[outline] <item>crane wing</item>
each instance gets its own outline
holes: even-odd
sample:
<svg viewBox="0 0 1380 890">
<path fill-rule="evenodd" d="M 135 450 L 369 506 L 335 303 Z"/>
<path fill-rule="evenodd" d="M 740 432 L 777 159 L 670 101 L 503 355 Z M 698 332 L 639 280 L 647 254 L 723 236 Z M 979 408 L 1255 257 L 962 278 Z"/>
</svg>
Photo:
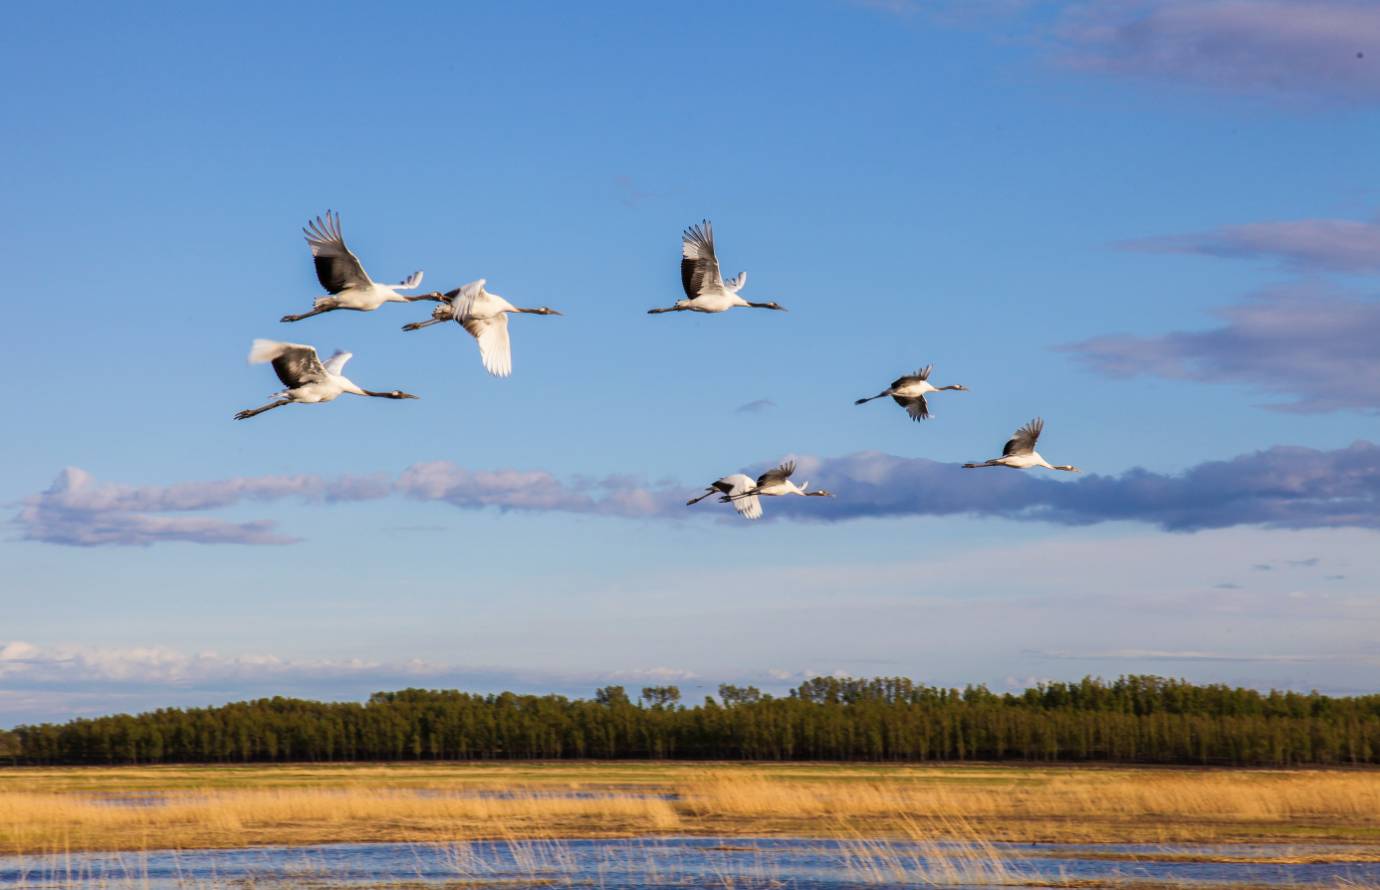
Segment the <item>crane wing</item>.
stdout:
<svg viewBox="0 0 1380 890">
<path fill-rule="evenodd" d="M 782 482 L 789 478 L 794 471 L 796 467 L 795 461 L 788 461 L 773 469 L 770 470 L 758 477 L 757 482 L 757 487 L 764 487 L 769 484 Z"/>
<path fill-rule="evenodd" d="M 1003 456 L 1028 454 L 1034 451 L 1043 428 L 1043 420 L 1037 417 L 1022 427 L 1018 429 L 1011 439 L 1007 441 L 1003 449 Z"/>
<path fill-rule="evenodd" d="M 272 363 L 276 374 L 282 383 L 290 389 L 309 383 L 324 381 L 327 373 L 314 347 L 307 345 L 257 339 L 253 343 L 248 359 L 251 364 Z"/>
<path fill-rule="evenodd" d="M 905 408 L 912 419 L 918 421 L 929 418 L 927 403 L 924 396 L 905 397 L 893 395 L 894 401 Z"/>
<path fill-rule="evenodd" d="M 453 317 L 458 321 L 462 321 L 470 315 L 474 301 L 479 297 L 487 280 L 479 279 L 448 292 L 444 295 L 444 299 L 448 302 L 452 309 Z"/>
<path fill-rule="evenodd" d="M 507 314 L 498 315 L 484 318 L 459 318 L 462 325 L 477 340 L 483 365 L 490 374 L 500 377 L 510 376 L 512 366 Z"/>
<path fill-rule="evenodd" d="M 683 236 L 681 272 L 683 288 L 687 297 L 692 300 L 709 291 L 724 288 L 714 247 L 712 225 L 707 219 L 700 224 L 695 225 L 684 231 Z"/>
<path fill-rule="evenodd" d="M 743 270 L 734 278 L 724 283 L 724 287 L 730 291 L 736 293 L 740 291 L 745 286 L 747 279 L 747 273 Z"/>
<path fill-rule="evenodd" d="M 320 216 L 310 221 L 303 230 L 312 253 L 318 278 L 321 284 L 329 293 L 336 294 L 348 288 L 368 287 L 372 282 L 356 256 L 349 250 L 344 241 L 338 212 L 333 215 L 328 209 L 323 220 Z"/>
<path fill-rule="evenodd" d="M 755 494 L 731 500 L 733 506 L 739 515 L 747 519 L 759 519 L 762 515 L 762 510 L 759 498 Z M 731 498 L 749 491 L 755 487 L 754 481 L 744 474 L 734 474 L 723 478 L 719 481 L 728 485 L 727 497 Z"/>
<path fill-rule="evenodd" d="M 894 390 L 919 382 L 927 381 L 934 365 L 928 365 L 911 374 L 902 376 L 893 381 L 890 388 Z"/>
<path fill-rule="evenodd" d="M 346 363 L 351 359 L 353 354 L 345 351 L 338 350 L 323 364 L 324 370 L 330 374 L 337 375 L 341 374 Z"/>
</svg>

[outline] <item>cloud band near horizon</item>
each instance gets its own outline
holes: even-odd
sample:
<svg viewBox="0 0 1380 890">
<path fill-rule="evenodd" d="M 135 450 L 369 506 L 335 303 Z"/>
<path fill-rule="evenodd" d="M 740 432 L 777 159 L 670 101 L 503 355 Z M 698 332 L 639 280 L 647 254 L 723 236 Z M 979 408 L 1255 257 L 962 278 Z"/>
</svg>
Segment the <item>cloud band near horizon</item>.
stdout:
<svg viewBox="0 0 1380 890">
<path fill-rule="evenodd" d="M 869 452 L 830 458 L 797 455 L 797 477 L 825 485 L 839 496 L 802 503 L 790 497 L 773 500 L 767 518 L 828 522 L 857 519 L 963 515 L 1078 526 L 1113 521 L 1134 521 L 1182 532 L 1250 525 L 1292 529 L 1347 527 L 1380 529 L 1380 445 L 1360 440 L 1347 448 L 1324 450 L 1282 445 L 1226 460 L 1204 462 L 1176 475 L 1135 468 L 1115 476 L 1090 474 L 1072 480 L 1003 469 L 965 471 L 955 464 Z M 24 499 L 13 521 L 23 540 L 71 546 L 144 546 L 167 542 L 211 544 L 286 545 L 301 539 L 279 531 L 273 519 L 234 521 L 200 514 L 246 502 L 293 501 L 324 504 L 368 501 L 400 496 L 424 502 L 442 502 L 461 509 L 568 513 L 630 519 L 690 519 L 717 514 L 711 509 L 688 510 L 683 501 L 700 486 L 651 485 L 629 476 L 561 479 L 544 470 L 470 470 L 444 460 L 414 464 L 393 478 L 380 474 L 367 477 L 267 476 L 141 487 L 99 482 L 81 468 L 65 468 L 49 488 Z"/>
</svg>

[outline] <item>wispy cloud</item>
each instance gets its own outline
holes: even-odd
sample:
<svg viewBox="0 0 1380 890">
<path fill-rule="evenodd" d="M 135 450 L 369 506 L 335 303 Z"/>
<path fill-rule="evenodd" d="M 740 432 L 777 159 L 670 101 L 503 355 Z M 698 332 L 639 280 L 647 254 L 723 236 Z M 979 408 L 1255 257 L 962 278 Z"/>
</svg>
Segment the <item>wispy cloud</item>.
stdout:
<svg viewBox="0 0 1380 890">
<path fill-rule="evenodd" d="M 630 209 L 636 209 L 649 200 L 657 197 L 656 193 L 643 190 L 631 176 L 625 175 L 617 175 L 613 181 L 614 189 L 620 203 Z"/>
<path fill-rule="evenodd" d="M 1305 219 L 1226 226 L 1205 232 L 1145 238 L 1122 242 L 1118 246 L 1129 250 L 1162 253 L 1198 254 L 1218 257 L 1274 259 L 1290 267 L 1347 272 L 1368 272 L 1380 270 L 1380 223 L 1341 219 Z"/>
<path fill-rule="evenodd" d="M 392 661 L 350 657 L 309 659 L 263 652 L 230 654 L 208 651 L 193 652 L 166 646 L 106 646 L 82 644 L 40 645 L 20 640 L 0 640 L 0 729 L 18 722 L 104 714 L 180 704 L 193 706 L 279 694 L 300 695 L 318 699 L 360 699 L 375 691 L 421 685 L 484 692 L 503 691 L 588 695 L 604 684 L 718 683 L 693 671 L 672 666 L 607 670 L 558 671 L 487 665 L 469 665 L 410 659 Z"/>
<path fill-rule="evenodd" d="M 1345 410 L 1380 411 L 1380 351 L 1374 347 L 1380 340 L 1380 301 L 1365 299 L 1317 282 L 1270 288 L 1251 295 L 1245 302 L 1214 312 L 1225 323 L 1203 331 L 1177 331 L 1148 337 L 1117 333 L 1062 346 L 1097 371 L 1113 377 L 1155 376 L 1169 379 L 1238 384 L 1293 398 L 1290 402 L 1268 404 L 1271 409 L 1303 413 Z"/>
<path fill-rule="evenodd" d="M 744 413 L 755 414 L 762 413 L 777 406 L 773 400 L 763 398 L 751 401 L 744 404 L 740 405 L 735 409 L 735 413 Z"/>
<path fill-rule="evenodd" d="M 1285 528 L 1380 527 L 1380 446 L 1359 441 L 1348 448 L 1329 451 L 1281 446 L 1228 460 L 1203 463 L 1175 476 L 1135 468 L 1117 476 L 1090 474 L 1072 481 L 1005 470 L 965 471 L 956 465 L 868 452 L 833 458 L 797 456 L 797 478 L 823 483 L 840 495 L 832 499 L 774 499 L 768 517 L 827 522 L 863 518 L 964 515 L 1081 525 L 1112 521 L 1138 521 L 1177 531 L 1256 525 Z M 99 483 L 82 471 L 68 468 L 47 491 L 26 498 L 15 521 L 25 539 L 64 545 L 147 545 L 158 542 L 281 544 L 295 540 L 272 531 L 269 519 L 237 524 L 210 517 L 166 516 L 158 513 L 217 508 L 247 500 L 302 499 L 326 502 L 372 500 L 392 493 L 420 501 L 445 503 L 461 509 L 571 513 L 635 519 L 689 519 L 699 515 L 683 507 L 688 488 L 664 484 L 653 487 L 635 477 L 617 476 L 563 480 L 544 470 L 473 471 L 443 460 L 410 466 L 391 482 L 381 475 L 366 480 L 305 477 L 265 477 L 137 488 Z"/>
<path fill-rule="evenodd" d="M 98 482 L 80 468 L 66 468 L 46 491 L 24 499 L 17 520 L 26 539 L 80 546 L 117 545 L 147 545 L 155 542 L 180 541 L 197 543 L 290 544 L 299 539 L 277 533 L 271 520 L 234 522 L 213 518 L 178 514 L 215 509 L 246 501 L 267 501 L 291 498 L 322 502 L 377 498 L 390 494 L 390 485 L 385 479 L 343 477 L 332 480 L 310 475 L 245 478 L 154 486 L 133 486 Z"/>
<path fill-rule="evenodd" d="M 1368 0 L 1074 0 L 1058 5 L 1032 0 L 852 0 L 855 6 L 903 20 L 980 29 L 1032 47 L 1047 61 L 1067 69 L 1101 76 L 1191 85 L 1229 93 L 1328 103 L 1372 103 L 1380 99 L 1380 7 Z"/>
<path fill-rule="evenodd" d="M 362 659 L 324 660 L 292 660 L 270 655 L 247 655 L 225 656 L 212 652 L 190 653 L 162 646 L 104 647 L 66 645 L 42 647 L 16 640 L 0 645 L 0 678 L 8 685 L 112 683 L 142 685 L 176 685 L 268 679 L 323 679 L 385 672 L 397 676 L 422 676 L 438 673 L 444 668 L 419 661 L 390 665 Z"/>
<path fill-rule="evenodd" d="M 637 668 L 614 671 L 608 676 L 612 679 L 633 682 L 684 682 L 697 679 L 701 679 L 701 675 L 691 670 L 664 666 L 659 666 L 648 668 Z"/>
<path fill-rule="evenodd" d="M 1167 650 L 1124 648 L 1101 651 L 1070 651 L 1058 650 L 1029 653 L 1038 657 L 1060 660 L 1093 660 L 1187 662 L 1224 662 L 1303 663 L 1332 660 L 1338 656 L 1314 654 L 1286 654 L 1240 653 L 1194 650 Z M 1347 661 L 1355 660 L 1348 656 Z"/>
<path fill-rule="evenodd" d="M 20 640 L 0 641 L 0 682 L 10 690 L 43 688 L 90 689 L 201 688 L 252 687 L 259 682 L 284 685 L 308 683 L 324 690 L 337 683 L 372 690 L 392 684 L 443 682 L 483 689 L 594 689 L 593 684 L 612 678 L 659 680 L 694 679 L 694 672 L 668 667 L 607 672 L 559 673 L 490 666 L 443 663 L 414 659 L 387 661 L 354 657 L 305 659 L 266 653 L 223 654 L 215 651 L 191 652 L 165 646 L 99 646 L 80 644 L 38 645 Z"/>
<path fill-rule="evenodd" d="M 1013 19 L 1037 6 L 1042 0 L 852 0 L 853 5 L 887 15 L 907 19 L 918 16 L 923 16 L 936 21 L 959 25 L 968 25 Z"/>
<path fill-rule="evenodd" d="M 1274 563 L 1256 563 L 1251 566 L 1251 570 L 1262 572 L 1273 572 L 1277 567 L 1302 568 L 1314 568 L 1321 564 L 1321 557 L 1309 557 L 1299 559 L 1288 559 Z"/>
<path fill-rule="evenodd" d="M 1178 82 L 1243 93 L 1369 103 L 1380 99 L 1380 7 L 1365 0 L 1133 0 L 1129 2 L 1072 4 L 1053 31 L 1058 61 L 1075 69 L 1117 76 Z"/>
<path fill-rule="evenodd" d="M 656 516 L 669 512 L 669 504 L 680 496 L 680 489 L 651 489 L 634 476 L 609 476 L 597 479 L 576 479 L 570 482 L 561 481 L 547 471 L 521 471 L 517 470 L 471 471 L 444 460 L 413 465 L 401 474 L 395 486 L 399 492 L 418 500 L 443 501 L 457 507 L 474 509 L 492 507 L 502 510 L 576 513 L 639 518 Z"/>
</svg>

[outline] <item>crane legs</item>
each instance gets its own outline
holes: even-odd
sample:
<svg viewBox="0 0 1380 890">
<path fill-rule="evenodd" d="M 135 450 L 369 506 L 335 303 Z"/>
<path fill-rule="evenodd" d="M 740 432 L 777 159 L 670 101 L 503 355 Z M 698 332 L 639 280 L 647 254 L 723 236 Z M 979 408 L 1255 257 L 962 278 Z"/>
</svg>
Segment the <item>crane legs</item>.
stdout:
<svg viewBox="0 0 1380 890">
<path fill-rule="evenodd" d="M 281 399 L 258 408 L 242 410 L 234 415 L 234 419 L 239 420 L 247 419 L 272 409 L 291 403 L 292 399 Z"/>
<path fill-rule="evenodd" d="M 448 318 L 436 318 L 425 321 L 410 323 L 402 327 L 402 331 L 412 331 L 436 324 L 452 320 Z"/>
<path fill-rule="evenodd" d="M 309 312 L 295 315 L 286 315 L 281 318 L 279 322 L 295 322 L 326 312 L 327 312 L 339 307 L 326 307 L 316 308 Z"/>
</svg>

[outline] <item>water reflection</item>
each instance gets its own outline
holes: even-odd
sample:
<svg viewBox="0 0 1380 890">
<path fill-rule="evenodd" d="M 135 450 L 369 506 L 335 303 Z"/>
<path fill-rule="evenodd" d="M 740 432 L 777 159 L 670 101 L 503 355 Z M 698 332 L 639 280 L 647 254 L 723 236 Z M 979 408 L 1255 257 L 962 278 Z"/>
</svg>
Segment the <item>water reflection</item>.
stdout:
<svg viewBox="0 0 1380 890">
<path fill-rule="evenodd" d="M 917 844 L 909 842 L 731 838 L 645 838 L 629 840 L 584 840 L 423 844 L 347 844 L 295 847 L 0 857 L 0 888 L 135 887 L 162 890 L 262 887 L 535 887 L 572 886 L 608 888 L 689 887 L 851 890 L 855 888 L 939 886 L 998 887 L 1087 881 L 1234 884 L 1249 885 L 1380 886 L 1380 864 L 1336 861 L 1274 862 L 1259 860 L 1344 858 L 1349 851 L 1340 848 L 1265 845 L 1207 846 L 971 844 Z M 1192 856 L 1233 861 L 1191 861 Z"/>
</svg>

